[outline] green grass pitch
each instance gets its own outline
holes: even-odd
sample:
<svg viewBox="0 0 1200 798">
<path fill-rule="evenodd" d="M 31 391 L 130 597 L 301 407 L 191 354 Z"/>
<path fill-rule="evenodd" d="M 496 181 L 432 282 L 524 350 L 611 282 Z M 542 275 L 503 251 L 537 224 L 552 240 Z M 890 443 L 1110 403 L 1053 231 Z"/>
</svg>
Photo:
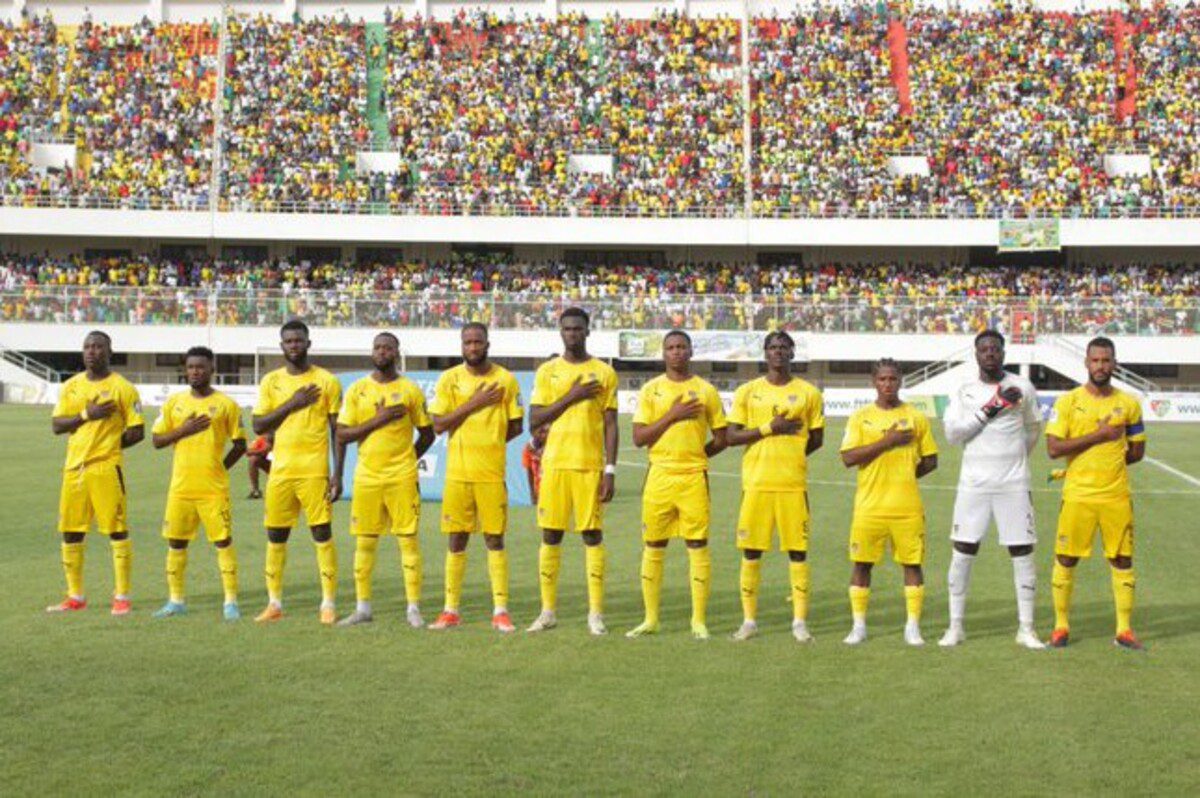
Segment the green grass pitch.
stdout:
<svg viewBox="0 0 1200 798">
<path fill-rule="evenodd" d="M 0 794 L 549 794 L 1048 793 L 1196 794 L 1199 789 L 1200 585 L 1196 578 L 1200 487 L 1149 462 L 1135 467 L 1138 591 L 1135 626 L 1150 649 L 1142 655 L 1112 648 L 1112 598 L 1104 560 L 1085 561 L 1077 587 L 1071 649 L 1032 653 L 1014 647 L 1015 607 L 1007 554 L 989 539 L 974 572 L 965 648 L 943 652 L 935 644 L 946 622 L 947 534 L 959 453 L 943 444 L 940 470 L 923 481 L 929 526 L 924 650 L 910 650 L 901 643 L 903 604 L 898 569 L 889 562 L 877 569 L 868 645 L 850 651 L 839 642 L 849 626 L 846 547 L 854 478 L 835 457 L 843 423 L 831 421 L 827 446 L 812 459 L 812 646 L 800 647 L 789 636 L 785 558 L 774 552 L 766 560 L 760 615 L 764 636 L 744 645 L 727 639 L 740 620 L 733 528 L 739 498 L 738 451 L 724 453 L 712 465 L 714 581 L 710 612 L 714 640 L 697 644 L 687 633 L 686 555 L 678 541 L 669 548 L 662 635 L 632 642 L 620 634 L 640 620 L 638 491 L 645 457 L 624 435 L 617 498 L 607 514 L 609 637 L 586 635 L 582 544 L 566 539 L 558 631 L 502 638 L 487 626 L 489 599 L 482 541 L 471 543 L 462 630 L 440 635 L 406 628 L 397 548 L 381 547 L 372 626 L 340 631 L 318 626 L 316 559 L 306 531 L 294 532 L 287 573 L 286 620 L 272 627 L 222 623 L 215 555 L 207 542 L 196 542 L 188 569 L 190 616 L 163 622 L 149 617 L 165 597 L 164 545 L 159 532 L 171 457 L 145 442 L 127 454 L 135 564 L 133 617 L 115 620 L 106 612 L 112 572 L 106 543 L 92 535 L 87 550 L 88 611 L 71 617 L 48 617 L 41 610 L 62 592 L 55 518 L 64 441 L 50 435 L 48 409 L 1 407 L 3 462 L 0 641 Z M 261 503 L 247 501 L 244 464 L 233 475 L 243 612 L 252 617 L 263 602 Z M 538 609 L 534 515 L 525 507 L 512 512 L 509 536 L 514 620 L 527 625 Z M 1040 450 L 1034 461 L 1040 536 L 1038 629 L 1048 636 L 1052 620 L 1048 581 L 1057 492 L 1043 481 L 1051 466 Z M 1200 475 L 1200 427 L 1159 425 L 1150 427 L 1149 455 L 1193 476 Z M 426 505 L 421 524 L 427 618 L 441 607 L 443 544 L 433 506 Z M 335 515 L 342 613 L 353 608 L 352 546 L 344 501 Z"/>
</svg>

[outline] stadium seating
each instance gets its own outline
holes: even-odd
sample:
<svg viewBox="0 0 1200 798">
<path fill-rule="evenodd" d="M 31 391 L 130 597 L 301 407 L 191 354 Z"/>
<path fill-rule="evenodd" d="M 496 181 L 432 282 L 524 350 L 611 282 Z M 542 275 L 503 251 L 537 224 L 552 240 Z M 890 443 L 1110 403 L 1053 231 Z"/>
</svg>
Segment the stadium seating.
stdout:
<svg viewBox="0 0 1200 798">
<path fill-rule="evenodd" d="M 760 216 L 1155 216 L 1200 214 L 1200 9 L 1176 4 L 1126 12 L 1059 13 L 1003 6 L 987 10 L 921 9 L 890 19 L 876 4 L 852 4 L 752 19 L 750 119 L 743 119 L 739 23 L 662 13 L 648 20 L 569 16 L 516 21 L 478 10 L 447 21 L 393 19 L 372 26 L 342 18 L 287 22 L 234 14 L 225 28 L 227 54 L 219 148 L 213 145 L 220 24 L 84 25 L 59 29 L 46 17 L 0 30 L 0 187 L 7 203 L 207 208 L 213 151 L 219 150 L 222 210 L 455 214 L 737 216 L 745 212 L 743 128 L 749 122 L 753 213 Z M 69 140 L 80 146 L 77 163 L 62 173 L 33 173 L 23 158 L 33 139 Z M 890 25 L 904 31 L 912 113 L 900 106 Z M 1150 175 L 1122 176 L 1104 172 L 1104 155 L 1141 152 L 1150 158 Z M 400 155 L 396 170 L 359 170 L 358 152 L 379 149 Z M 929 159 L 930 176 L 893 175 L 887 161 L 900 154 Z M 1117 73 L 1116 30 L 1132 65 L 1131 78 Z"/>
<path fill-rule="evenodd" d="M 822 266 L 685 263 L 657 267 L 513 263 L 472 259 L 381 264 L 206 261 L 186 263 L 146 257 L 89 259 L 14 255 L 0 259 L 0 321 L 131 323 L 198 323 L 274 325 L 296 316 L 321 325 L 380 325 L 455 327 L 476 319 L 504 328 L 552 327 L 563 307 L 577 303 L 592 310 L 597 328 L 792 329 L 825 332 L 974 332 L 991 326 L 1017 333 L 1059 332 L 1191 335 L 1200 332 L 1200 270 L 1190 265 L 1127 264 L 1104 268 L 964 267 L 945 262 L 916 265 L 848 263 Z"/>
</svg>

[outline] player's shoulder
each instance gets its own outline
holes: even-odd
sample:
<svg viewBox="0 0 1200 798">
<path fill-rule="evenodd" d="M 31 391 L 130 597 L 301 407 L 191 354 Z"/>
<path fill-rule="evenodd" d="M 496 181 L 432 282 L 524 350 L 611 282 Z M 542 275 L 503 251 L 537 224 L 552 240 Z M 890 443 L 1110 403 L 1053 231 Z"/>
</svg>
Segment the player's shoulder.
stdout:
<svg viewBox="0 0 1200 798">
<path fill-rule="evenodd" d="M 370 375 L 368 374 L 353 381 L 347 388 L 346 392 L 348 396 L 361 394 L 369 390 L 373 381 Z"/>
<path fill-rule="evenodd" d="M 441 372 L 438 378 L 438 384 L 448 384 L 458 380 L 462 376 L 467 373 L 465 363 L 449 367 Z"/>
<path fill-rule="evenodd" d="M 218 389 L 214 389 L 213 396 L 220 405 L 227 410 L 240 412 L 240 407 L 236 401 L 228 394 Z"/>
<path fill-rule="evenodd" d="M 86 378 L 86 372 L 80 372 L 67 379 L 62 386 L 62 390 L 72 389 L 73 390 L 78 388 Z"/>
<path fill-rule="evenodd" d="M 691 380 L 694 380 L 695 389 L 698 393 L 713 394 L 718 394 L 716 387 L 709 381 L 697 375 L 693 375 Z"/>
<path fill-rule="evenodd" d="M 876 412 L 876 405 L 872 402 L 858 407 L 851 412 L 848 418 L 848 423 L 857 423 L 870 416 Z"/>
<path fill-rule="evenodd" d="M 112 371 L 114 372 L 110 372 L 109 378 L 113 386 L 125 390 L 136 390 L 132 382 L 118 372 Z"/>
<path fill-rule="evenodd" d="M 331 372 L 319 366 L 314 365 L 310 367 L 314 379 L 329 384 L 336 384 L 340 386 L 340 382 L 336 376 Z"/>
<path fill-rule="evenodd" d="M 815 385 L 804 378 L 796 376 L 792 378 L 791 387 L 800 394 L 811 397 L 822 398 L 822 391 Z"/>
<path fill-rule="evenodd" d="M 264 374 L 260 384 L 263 386 L 270 386 L 287 377 L 287 371 L 285 367 L 279 367 Z"/>
<path fill-rule="evenodd" d="M 599 358 L 593 357 L 591 361 L 591 366 L 603 380 L 617 380 L 617 375 L 616 370 L 610 364 Z"/>
<path fill-rule="evenodd" d="M 734 390 L 734 398 L 735 402 L 744 400 L 747 395 L 751 394 L 762 381 L 763 377 L 757 377 L 741 384 Z"/>
</svg>

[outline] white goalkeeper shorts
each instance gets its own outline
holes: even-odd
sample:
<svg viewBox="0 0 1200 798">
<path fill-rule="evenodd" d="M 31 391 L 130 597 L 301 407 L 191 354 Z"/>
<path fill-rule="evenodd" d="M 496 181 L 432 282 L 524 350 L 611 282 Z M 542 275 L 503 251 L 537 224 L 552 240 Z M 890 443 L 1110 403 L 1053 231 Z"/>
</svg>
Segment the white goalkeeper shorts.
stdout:
<svg viewBox="0 0 1200 798">
<path fill-rule="evenodd" d="M 1003 493 L 987 493 L 960 491 L 957 495 L 954 508 L 951 541 L 978 544 L 984 539 L 993 518 L 998 532 L 999 543 L 1004 546 L 1016 546 L 1033 545 L 1036 541 L 1035 520 L 1031 494 L 1027 490 Z"/>
</svg>

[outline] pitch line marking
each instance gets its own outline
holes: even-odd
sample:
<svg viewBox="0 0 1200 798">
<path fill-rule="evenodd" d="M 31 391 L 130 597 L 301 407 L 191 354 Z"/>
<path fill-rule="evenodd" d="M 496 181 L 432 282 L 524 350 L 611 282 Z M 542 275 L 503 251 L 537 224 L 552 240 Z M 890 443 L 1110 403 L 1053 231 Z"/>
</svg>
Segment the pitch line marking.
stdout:
<svg viewBox="0 0 1200 798">
<path fill-rule="evenodd" d="M 1134 495 L 1197 495 L 1198 491 L 1185 489 L 1152 489 L 1148 490 L 1136 490 Z M 1200 480 L 1156 460 L 1146 457 L 1147 461 L 1159 466 L 1200 488 Z M 857 481 L 821 480 L 809 479 L 807 484 L 814 485 L 844 487 L 856 487 Z M 922 490 L 946 491 L 953 492 L 958 490 L 957 485 L 921 484 Z M 708 470 L 708 476 L 741 479 L 741 474 L 729 472 Z M 619 460 L 617 465 L 645 470 L 649 464 L 633 461 Z M 1060 493 L 1060 488 L 1034 487 L 1030 490 L 1039 493 Z"/>
<path fill-rule="evenodd" d="M 1200 479 L 1190 475 L 1160 460 L 1150 457 L 1145 457 L 1146 461 L 1175 476 L 1197 487 L 1200 487 Z"/>
</svg>

